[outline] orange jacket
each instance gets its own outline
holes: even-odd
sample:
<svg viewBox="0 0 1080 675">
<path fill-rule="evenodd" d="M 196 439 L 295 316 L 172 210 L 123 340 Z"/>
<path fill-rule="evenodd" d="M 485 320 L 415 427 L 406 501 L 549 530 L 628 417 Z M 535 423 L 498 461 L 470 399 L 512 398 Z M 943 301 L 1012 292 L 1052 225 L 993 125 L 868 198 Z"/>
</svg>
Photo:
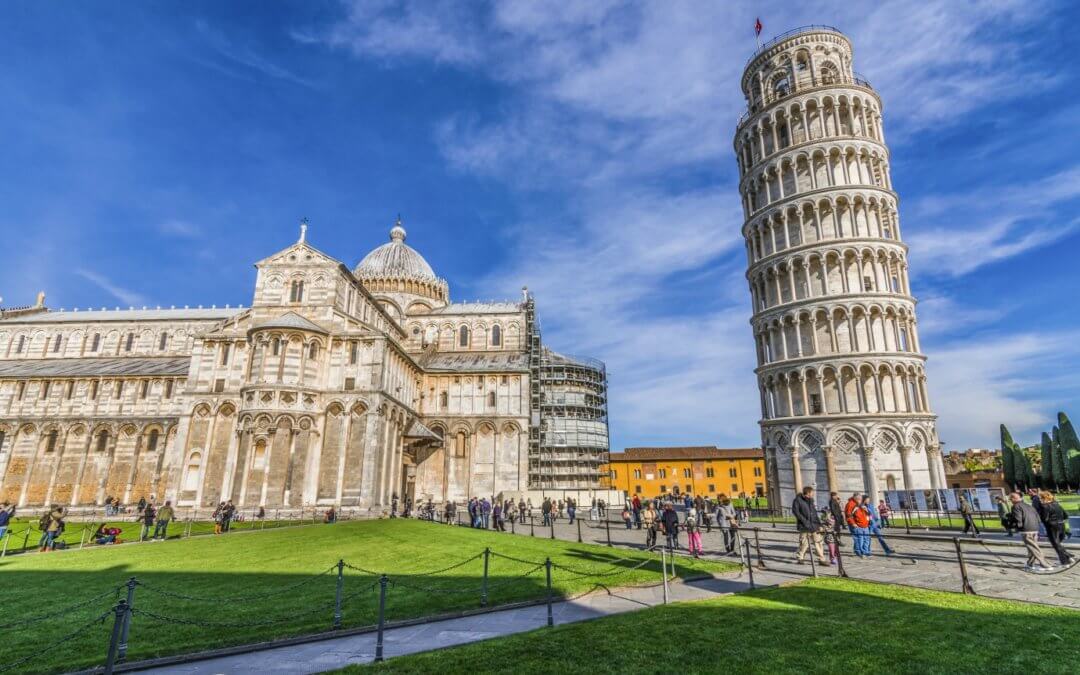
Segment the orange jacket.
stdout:
<svg viewBox="0 0 1080 675">
<path fill-rule="evenodd" d="M 859 504 L 857 500 L 854 497 L 849 499 L 844 508 L 844 512 L 846 523 L 851 526 L 855 526 L 853 519 L 853 513 L 857 508 Z"/>
<path fill-rule="evenodd" d="M 851 518 L 854 526 L 858 528 L 868 528 L 871 522 L 871 516 L 868 509 L 859 505 L 852 511 Z"/>
</svg>

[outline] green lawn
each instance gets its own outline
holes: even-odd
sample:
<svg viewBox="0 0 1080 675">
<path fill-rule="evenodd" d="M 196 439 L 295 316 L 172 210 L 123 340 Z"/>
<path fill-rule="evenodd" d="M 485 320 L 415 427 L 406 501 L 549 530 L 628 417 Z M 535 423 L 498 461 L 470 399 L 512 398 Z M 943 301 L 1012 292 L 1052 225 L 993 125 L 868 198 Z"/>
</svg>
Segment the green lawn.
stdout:
<svg viewBox="0 0 1080 675">
<path fill-rule="evenodd" d="M 0 561 L 4 591 L 0 605 L 0 664 L 8 664 L 30 654 L 39 654 L 32 663 L 15 669 L 20 673 L 68 671 L 103 663 L 111 621 L 93 625 L 68 644 L 60 640 L 116 604 L 116 595 L 108 590 L 134 576 L 147 585 L 137 589 L 134 606 L 138 610 L 190 623 L 160 623 L 148 614 L 136 614 L 131 628 L 129 660 L 329 630 L 336 583 L 334 573 L 323 574 L 340 558 L 374 572 L 385 572 L 396 578 L 386 600 L 388 621 L 479 608 L 482 558 L 432 576 L 415 575 L 447 567 L 481 553 L 485 548 L 526 561 L 542 561 L 546 557 L 579 573 L 628 571 L 599 580 L 609 586 L 659 581 L 659 557 L 639 552 L 433 524 L 412 520 L 379 520 L 202 537 L 128 546 L 106 546 L 83 550 L 13 556 Z M 546 592 L 543 569 L 534 570 L 531 563 L 491 557 L 489 573 L 489 605 L 541 598 Z M 364 572 L 345 569 L 343 626 L 369 625 L 375 623 L 378 594 L 370 589 L 377 578 Z M 591 589 L 598 581 L 556 568 L 552 580 L 556 594 L 570 595 Z M 681 577 L 733 569 L 732 565 L 680 559 L 675 572 Z M 20 620 L 54 612 L 104 592 L 105 597 L 46 621 L 23 627 L 10 626 Z M 195 597 L 193 601 L 154 593 L 153 589 Z M 647 566 L 633 571 L 628 568 L 647 560 Z"/>
<path fill-rule="evenodd" d="M 41 535 L 37 518 L 18 517 L 12 520 L 8 535 L 5 536 L 6 542 L 0 541 L 0 550 L 9 555 L 37 550 Z M 70 548 L 87 547 L 95 545 L 91 539 L 100 521 L 93 522 L 67 522 L 64 532 L 60 538 Z M 175 538 L 213 534 L 215 524 L 211 521 L 192 521 L 189 527 L 187 522 L 175 520 L 168 525 L 167 538 Z M 231 531 L 243 531 L 301 525 L 301 521 L 293 520 L 249 520 L 231 523 Z M 120 541 L 124 542 L 139 541 L 142 525 L 131 517 L 125 520 L 110 519 L 106 521 L 107 526 L 121 529 Z M 304 526 L 311 525 L 310 520 L 304 522 Z"/>
<path fill-rule="evenodd" d="M 822 578 L 783 588 L 774 588 L 711 600 L 680 603 L 577 624 L 570 624 L 433 652 L 395 658 L 377 666 L 354 667 L 341 671 L 355 673 L 370 669 L 398 673 L 502 673 L 513 663 L 513 673 L 744 673 L 911 673 L 1001 672 L 1076 673 L 1076 645 L 1080 643 L 1080 613 L 1075 610 L 854 581 Z"/>
</svg>

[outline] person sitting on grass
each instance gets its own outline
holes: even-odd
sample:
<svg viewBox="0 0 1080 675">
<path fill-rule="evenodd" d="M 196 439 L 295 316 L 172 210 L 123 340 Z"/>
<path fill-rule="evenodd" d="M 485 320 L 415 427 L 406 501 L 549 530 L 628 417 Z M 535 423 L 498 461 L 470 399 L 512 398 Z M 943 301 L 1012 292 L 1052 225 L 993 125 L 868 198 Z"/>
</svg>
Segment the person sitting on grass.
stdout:
<svg viewBox="0 0 1080 675">
<path fill-rule="evenodd" d="M 117 543 L 118 538 L 122 531 L 120 528 L 108 527 L 106 523 L 102 523 L 98 527 L 92 537 L 97 544 L 102 545 Z"/>
<path fill-rule="evenodd" d="M 153 538 L 163 540 L 167 537 L 167 529 L 171 521 L 174 517 L 174 511 L 171 505 L 171 501 L 167 500 L 162 508 L 158 510 Z"/>
</svg>

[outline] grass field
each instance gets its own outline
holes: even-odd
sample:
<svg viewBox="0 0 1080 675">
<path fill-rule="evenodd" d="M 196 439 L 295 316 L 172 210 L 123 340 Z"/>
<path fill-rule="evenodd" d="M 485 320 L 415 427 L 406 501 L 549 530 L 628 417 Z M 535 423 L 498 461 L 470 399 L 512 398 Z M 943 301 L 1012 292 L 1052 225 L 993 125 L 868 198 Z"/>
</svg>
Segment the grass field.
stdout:
<svg viewBox="0 0 1080 675">
<path fill-rule="evenodd" d="M 8 533 L 5 537 L 6 541 L 0 542 L 0 549 L 8 555 L 37 550 L 41 535 L 37 519 L 19 517 L 12 520 Z M 65 530 L 59 540 L 64 542 L 70 548 L 94 545 L 91 538 L 101 521 L 93 522 L 67 522 Z M 211 521 L 194 521 L 189 524 L 175 519 L 168 525 L 167 538 L 179 538 L 185 536 L 199 536 L 213 533 L 215 524 Z M 235 521 L 231 523 L 231 531 L 244 531 L 302 525 L 299 520 L 264 520 Z M 142 524 L 131 517 L 123 520 L 112 518 L 105 521 L 107 527 L 114 527 L 122 530 L 120 537 L 122 542 L 136 541 L 140 539 Z M 312 522 L 308 520 L 304 523 L 309 526 Z"/>
<path fill-rule="evenodd" d="M 1080 643 L 1080 611 L 901 587 L 834 579 L 815 579 L 793 586 L 769 589 L 711 600 L 680 603 L 582 623 L 540 630 L 444 650 L 391 659 L 377 666 L 353 667 L 340 672 L 447 673 L 505 673 L 507 664 L 513 664 L 513 673 L 711 673 L 720 672 L 779 673 L 999 672 L 1076 673 L 1076 645 Z"/>
<path fill-rule="evenodd" d="M 339 558 L 372 572 L 386 572 L 396 579 L 387 596 L 388 621 L 479 608 L 482 558 L 432 576 L 419 576 L 479 555 L 485 548 L 526 561 L 543 561 L 545 557 L 579 572 L 609 572 L 625 566 L 627 572 L 602 579 L 607 586 L 657 582 L 660 577 L 659 558 L 646 553 L 432 524 L 413 520 L 380 520 L 203 537 L 144 544 L 15 556 L 0 561 L 0 575 L 4 588 L 0 612 L 0 666 L 35 653 L 33 661 L 14 670 L 21 673 L 73 670 L 103 663 L 111 620 L 94 625 L 68 643 L 61 640 L 117 603 L 117 595 L 110 590 L 135 575 L 144 586 L 137 588 L 130 639 L 129 660 L 328 630 L 331 624 L 337 576 L 330 570 Z M 546 594 L 544 571 L 530 564 L 492 556 L 489 571 L 489 606 L 539 598 Z M 366 572 L 345 569 L 343 626 L 369 625 L 375 623 L 378 594 L 370 589 L 378 577 Z M 556 568 L 552 583 L 556 595 L 570 595 L 591 589 L 596 581 Z M 681 577 L 731 569 L 732 565 L 680 559 L 675 572 Z M 12 627 L 17 622 L 52 612 L 61 615 L 39 623 Z M 83 607 L 62 611 L 68 606 L 100 594 L 105 595 Z M 642 561 L 651 561 L 642 569 L 628 569 Z M 139 610 L 170 619 L 165 623 Z M 160 592 L 191 596 L 187 600 Z"/>
</svg>

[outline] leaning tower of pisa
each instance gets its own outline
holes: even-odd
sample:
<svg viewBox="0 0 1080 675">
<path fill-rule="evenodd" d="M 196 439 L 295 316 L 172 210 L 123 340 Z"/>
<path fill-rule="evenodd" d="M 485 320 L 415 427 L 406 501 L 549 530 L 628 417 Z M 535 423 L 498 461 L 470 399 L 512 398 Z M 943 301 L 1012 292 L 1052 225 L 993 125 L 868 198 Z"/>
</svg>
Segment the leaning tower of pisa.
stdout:
<svg viewBox="0 0 1080 675">
<path fill-rule="evenodd" d="M 737 124 L 734 147 L 739 167 L 749 282 L 762 416 L 760 423 L 772 499 L 787 507 L 802 486 L 812 485 L 821 504 L 829 491 L 870 493 L 876 503 L 885 489 L 912 490 L 947 488 L 935 421 L 927 396 L 924 355 L 920 351 L 914 300 L 908 283 L 907 248 L 902 240 L 883 130 L 881 100 L 869 83 L 852 70 L 853 56 L 851 41 L 834 28 L 815 26 L 793 30 L 763 45 L 747 63 L 741 82 L 748 108 Z"/>
</svg>

